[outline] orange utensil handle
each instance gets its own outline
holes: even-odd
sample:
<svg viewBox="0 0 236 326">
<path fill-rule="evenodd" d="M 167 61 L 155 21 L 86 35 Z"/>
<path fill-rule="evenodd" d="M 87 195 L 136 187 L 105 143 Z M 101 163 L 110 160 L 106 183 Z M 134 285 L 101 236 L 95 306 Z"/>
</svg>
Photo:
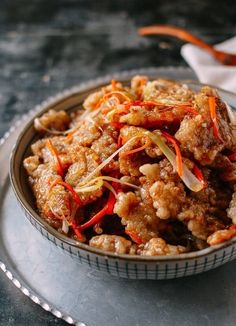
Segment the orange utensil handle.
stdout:
<svg viewBox="0 0 236 326">
<path fill-rule="evenodd" d="M 224 53 L 215 49 L 215 48 L 208 44 L 184 29 L 173 26 L 167 25 L 153 25 L 151 26 L 143 27 L 138 30 L 138 32 L 141 36 L 152 35 L 167 35 L 175 37 L 193 44 L 197 46 L 206 50 L 207 51 L 216 58 L 216 59 L 224 64 L 229 64 L 236 65 L 236 56 L 230 54 Z"/>
</svg>

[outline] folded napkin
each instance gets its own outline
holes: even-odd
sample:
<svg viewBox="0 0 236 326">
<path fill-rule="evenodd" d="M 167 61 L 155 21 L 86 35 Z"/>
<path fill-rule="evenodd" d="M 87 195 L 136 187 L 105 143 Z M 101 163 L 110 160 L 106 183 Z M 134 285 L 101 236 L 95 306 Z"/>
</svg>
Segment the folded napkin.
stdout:
<svg viewBox="0 0 236 326">
<path fill-rule="evenodd" d="M 218 62 L 210 55 L 205 51 L 191 44 L 187 44 L 182 47 L 181 52 L 183 57 L 195 72 L 200 82 L 207 83 L 221 88 L 226 90 L 231 91 L 236 93 L 236 66 L 226 66 Z M 234 37 L 215 46 L 217 49 L 236 54 L 236 37 Z"/>
</svg>

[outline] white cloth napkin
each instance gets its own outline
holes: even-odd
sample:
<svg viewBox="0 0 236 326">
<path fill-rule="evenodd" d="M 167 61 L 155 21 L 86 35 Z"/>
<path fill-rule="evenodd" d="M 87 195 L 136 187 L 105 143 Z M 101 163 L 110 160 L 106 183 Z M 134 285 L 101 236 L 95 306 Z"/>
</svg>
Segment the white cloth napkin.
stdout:
<svg viewBox="0 0 236 326">
<path fill-rule="evenodd" d="M 231 91 L 236 93 L 236 66 L 225 66 L 218 62 L 211 56 L 205 51 L 195 46 L 190 44 L 185 44 L 181 49 L 181 53 L 183 57 L 189 65 L 195 72 L 200 82 L 207 83 L 221 88 L 226 90 Z M 225 51 L 236 54 L 236 36 L 232 38 L 217 45 L 216 46 L 217 49 Z"/>
</svg>

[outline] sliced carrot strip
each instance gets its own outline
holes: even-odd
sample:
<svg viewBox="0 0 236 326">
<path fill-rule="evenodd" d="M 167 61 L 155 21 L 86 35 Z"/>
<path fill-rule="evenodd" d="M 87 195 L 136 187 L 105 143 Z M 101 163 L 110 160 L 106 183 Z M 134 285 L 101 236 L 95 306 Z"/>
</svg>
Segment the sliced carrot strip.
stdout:
<svg viewBox="0 0 236 326">
<path fill-rule="evenodd" d="M 183 163 L 181 151 L 177 140 L 172 136 L 166 132 L 163 131 L 162 134 L 167 140 L 168 141 L 172 143 L 174 147 L 176 154 L 177 174 L 178 173 L 180 177 L 183 175 Z"/>
<path fill-rule="evenodd" d="M 124 230 L 126 231 L 124 232 L 128 235 L 129 235 L 133 242 L 134 242 L 139 245 L 143 243 L 142 239 L 133 231 Z"/>
<path fill-rule="evenodd" d="M 151 141 L 150 139 L 146 137 L 145 140 L 145 144 L 142 146 L 132 150 L 124 152 L 121 152 L 120 155 L 122 158 L 132 154 L 136 153 L 145 149 L 149 146 L 151 145 Z"/>
<path fill-rule="evenodd" d="M 111 81 L 112 89 L 114 92 L 116 89 L 116 82 L 117 84 L 116 80 L 112 79 Z"/>
<path fill-rule="evenodd" d="M 46 143 L 46 147 L 47 146 L 49 150 L 52 154 L 56 162 L 56 169 L 58 174 L 62 177 L 64 176 L 64 170 L 58 153 L 57 150 L 53 145 L 50 139 L 47 139 Z"/>
<path fill-rule="evenodd" d="M 210 96 L 208 99 L 209 106 L 211 119 L 212 121 L 213 127 L 213 131 L 214 137 L 221 141 L 222 141 L 221 136 L 219 130 L 217 119 L 216 108 L 216 98 L 214 96 Z"/>
</svg>

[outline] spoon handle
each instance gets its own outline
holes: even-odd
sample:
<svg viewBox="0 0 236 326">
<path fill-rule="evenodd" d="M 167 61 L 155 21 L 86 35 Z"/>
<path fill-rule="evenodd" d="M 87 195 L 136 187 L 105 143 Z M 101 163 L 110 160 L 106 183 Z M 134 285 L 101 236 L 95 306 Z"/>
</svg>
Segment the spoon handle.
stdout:
<svg viewBox="0 0 236 326">
<path fill-rule="evenodd" d="M 153 25 L 151 26 L 143 27 L 138 30 L 139 35 L 143 36 L 150 35 L 167 35 L 175 37 L 193 44 L 205 50 L 209 53 L 214 56 L 214 58 L 224 64 L 231 64 L 231 63 L 227 61 L 232 55 L 223 53 L 223 52 L 217 50 L 212 46 L 206 43 L 200 39 L 184 29 L 173 26 L 167 25 Z"/>
</svg>

